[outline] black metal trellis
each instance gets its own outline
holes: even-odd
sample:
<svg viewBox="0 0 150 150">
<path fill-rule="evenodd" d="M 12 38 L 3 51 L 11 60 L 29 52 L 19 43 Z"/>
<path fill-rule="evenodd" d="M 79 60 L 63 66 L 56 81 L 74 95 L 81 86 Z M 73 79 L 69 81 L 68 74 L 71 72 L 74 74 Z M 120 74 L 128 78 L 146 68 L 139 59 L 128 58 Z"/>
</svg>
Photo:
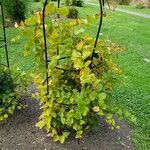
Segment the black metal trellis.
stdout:
<svg viewBox="0 0 150 150">
<path fill-rule="evenodd" d="M 0 41 L 4 43 L 1 45 L 0 44 L 0 48 L 4 48 L 3 47 L 5 48 L 6 57 L 7 67 L 9 68 L 10 67 L 9 58 L 7 44 L 6 32 L 5 23 L 5 19 L 3 5 L 1 1 L 0 0 L 0 5 L 2 18 L 3 32 L 3 37 L 0 37 Z"/>
<path fill-rule="evenodd" d="M 104 0 L 99 0 L 100 14 L 99 26 L 98 29 L 95 41 L 92 54 L 91 59 L 91 61 L 90 68 L 94 67 L 92 65 L 95 52 L 95 48 L 96 49 L 99 37 L 102 25 L 104 12 L 103 13 L 104 4 Z"/>
<path fill-rule="evenodd" d="M 47 44 L 46 32 L 45 23 L 45 11 L 48 0 L 45 0 L 44 6 L 43 9 L 43 14 L 42 12 L 43 16 L 42 18 L 43 20 L 43 30 L 44 44 L 45 60 L 46 62 L 46 76 L 47 90 L 47 96 L 49 93 L 49 81 L 48 68 L 48 62 L 49 64 L 48 57 Z"/>
<path fill-rule="evenodd" d="M 43 21 L 42 19 L 43 25 L 43 30 L 44 46 L 45 57 L 46 75 L 46 80 L 45 79 L 44 84 L 46 81 L 47 86 L 47 96 L 49 93 L 49 80 L 48 69 L 48 65 L 50 60 L 48 60 L 47 42 L 46 36 L 45 21 L 45 10 L 48 0 L 45 0 L 44 6 L 43 9 L 43 19 L 42 17 Z M 95 50 L 97 46 L 98 41 L 100 34 L 101 29 L 103 20 L 104 11 L 103 11 L 105 3 L 104 0 L 99 0 L 100 16 L 99 24 L 97 33 L 96 38 L 94 44 L 93 50 L 92 52 L 91 61 L 90 68 L 92 68 L 94 55 L 95 55 Z M 55 67 L 57 69 L 65 71 L 77 71 L 73 69 L 72 70 L 68 70 L 63 68 Z M 60 6 L 60 0 L 58 0 L 58 9 Z M 59 47 L 57 47 L 57 54 L 59 54 Z M 61 59 L 65 59 L 68 57 L 62 57 L 64 58 L 59 58 Z M 58 13 L 58 18 L 60 17 Z"/>
</svg>

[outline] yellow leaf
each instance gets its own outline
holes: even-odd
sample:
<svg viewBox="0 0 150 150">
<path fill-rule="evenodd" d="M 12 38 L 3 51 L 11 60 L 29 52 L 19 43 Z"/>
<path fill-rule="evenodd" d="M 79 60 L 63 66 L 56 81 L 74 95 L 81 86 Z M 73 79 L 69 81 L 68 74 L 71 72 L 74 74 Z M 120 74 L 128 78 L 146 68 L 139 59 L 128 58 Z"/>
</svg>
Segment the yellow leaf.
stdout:
<svg viewBox="0 0 150 150">
<path fill-rule="evenodd" d="M 37 128 L 38 126 L 41 130 L 46 124 L 46 122 L 42 121 L 38 122 L 36 125 Z"/>
<path fill-rule="evenodd" d="M 70 23 L 70 26 L 76 26 L 77 25 L 77 21 L 75 20 L 71 20 L 73 21 L 70 21 L 69 25 Z"/>
<path fill-rule="evenodd" d="M 98 106 L 94 106 L 92 109 L 94 113 L 95 112 L 96 113 L 100 111 L 99 107 Z"/>
<path fill-rule="evenodd" d="M 19 27 L 18 23 L 16 22 L 15 21 L 14 27 L 17 28 Z"/>
<path fill-rule="evenodd" d="M 46 7 L 45 12 L 46 15 L 50 14 L 51 15 L 55 13 L 56 12 L 56 8 L 54 4 L 53 3 L 49 3 Z"/>
<path fill-rule="evenodd" d="M 76 47 L 79 51 L 80 50 L 83 48 L 83 41 L 82 41 L 76 45 Z"/>
<path fill-rule="evenodd" d="M 67 16 L 69 13 L 69 9 L 68 11 L 67 7 L 63 6 L 60 8 L 58 8 L 58 14 L 62 16 Z"/>
<path fill-rule="evenodd" d="M 23 55 L 24 55 L 24 57 L 30 56 L 30 52 L 26 50 Z"/>
<path fill-rule="evenodd" d="M 37 12 L 34 14 L 36 19 L 36 23 L 41 24 L 41 16 L 40 12 Z"/>
<path fill-rule="evenodd" d="M 36 21 L 36 20 L 35 16 L 33 16 L 25 20 L 25 24 L 29 26 L 35 25 Z"/>
</svg>

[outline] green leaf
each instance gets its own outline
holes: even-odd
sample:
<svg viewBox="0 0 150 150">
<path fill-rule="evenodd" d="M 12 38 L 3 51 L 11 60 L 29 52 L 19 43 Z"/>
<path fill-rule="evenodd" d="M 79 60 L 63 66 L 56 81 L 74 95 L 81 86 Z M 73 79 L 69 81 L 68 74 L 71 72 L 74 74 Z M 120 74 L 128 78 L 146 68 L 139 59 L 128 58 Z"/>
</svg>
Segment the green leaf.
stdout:
<svg viewBox="0 0 150 150">
<path fill-rule="evenodd" d="M 89 108 L 87 106 L 83 105 L 79 105 L 77 109 L 77 110 L 76 114 L 77 118 L 81 118 L 83 116 L 81 115 L 86 116 L 89 111 Z"/>
<path fill-rule="evenodd" d="M 73 129 L 77 131 L 81 129 L 81 126 L 76 123 L 76 124 L 73 125 Z"/>
<path fill-rule="evenodd" d="M 106 99 L 106 95 L 107 97 L 106 93 L 103 92 L 99 94 L 99 99 L 102 100 Z"/>
<path fill-rule="evenodd" d="M 89 16 L 88 14 L 87 18 L 88 22 L 93 22 L 95 19 L 95 15 L 91 15 Z"/>
<path fill-rule="evenodd" d="M 39 121 L 36 125 L 37 128 L 38 126 L 41 130 L 46 124 L 46 122 L 42 120 L 43 121 Z"/>
<path fill-rule="evenodd" d="M 74 34 L 77 35 L 84 32 L 85 30 L 82 28 L 75 28 L 74 30 Z"/>
<path fill-rule="evenodd" d="M 59 141 L 59 136 L 58 135 L 54 135 L 53 138 L 54 143 L 55 142 Z"/>
<path fill-rule="evenodd" d="M 133 115 L 131 115 L 131 122 L 135 124 L 137 123 L 137 118 Z"/>
<path fill-rule="evenodd" d="M 94 101 L 96 99 L 97 95 L 98 94 L 94 91 L 90 93 L 89 96 L 90 100 Z"/>
<path fill-rule="evenodd" d="M 98 102 L 101 109 L 106 110 L 107 109 L 107 105 L 106 105 L 104 100 L 103 99 L 99 99 Z"/>
<path fill-rule="evenodd" d="M 83 131 L 77 131 L 77 133 L 75 137 L 76 138 L 81 138 L 83 133 Z"/>
<path fill-rule="evenodd" d="M 6 120 L 8 118 L 8 114 L 4 114 L 3 118 L 4 117 Z"/>
<path fill-rule="evenodd" d="M 103 84 L 98 84 L 97 87 L 97 92 L 101 92 L 103 86 L 101 85 Z"/>
<path fill-rule="evenodd" d="M 65 140 L 65 137 L 64 136 L 60 136 L 59 139 L 60 143 L 63 144 Z"/>
<path fill-rule="evenodd" d="M 74 67 L 78 69 L 78 68 L 82 68 L 83 66 L 82 58 L 80 53 L 75 51 L 75 52 L 72 53 L 72 55 L 71 59 L 73 62 L 74 63 Z"/>
<path fill-rule="evenodd" d="M 85 59 L 91 55 L 91 51 L 87 50 L 89 49 L 84 49 L 84 50 L 82 54 L 82 58 Z"/>
<path fill-rule="evenodd" d="M 62 16 L 67 16 L 69 13 L 69 11 L 67 7 L 63 6 L 59 8 L 58 9 L 58 14 Z"/>
<path fill-rule="evenodd" d="M 4 117 L 0 116 L 0 121 L 3 121 L 4 119 Z"/>
<path fill-rule="evenodd" d="M 107 119 L 112 119 L 112 116 L 114 115 L 110 114 L 106 114 Z"/>
</svg>

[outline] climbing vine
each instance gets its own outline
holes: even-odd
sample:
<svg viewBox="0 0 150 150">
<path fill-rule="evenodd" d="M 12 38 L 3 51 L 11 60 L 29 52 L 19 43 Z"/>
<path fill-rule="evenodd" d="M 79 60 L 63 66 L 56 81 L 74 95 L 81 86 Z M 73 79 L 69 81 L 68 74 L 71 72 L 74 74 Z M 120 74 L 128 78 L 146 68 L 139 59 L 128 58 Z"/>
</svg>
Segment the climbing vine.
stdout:
<svg viewBox="0 0 150 150">
<path fill-rule="evenodd" d="M 52 139 L 55 141 L 60 141 L 62 144 L 68 136 L 75 131 L 75 138 L 81 138 L 86 127 L 96 125 L 101 117 L 105 117 L 105 121 L 109 124 L 111 128 L 119 128 L 112 116 L 115 114 L 122 118 L 126 118 L 134 122 L 135 118 L 128 112 L 115 105 L 110 98 L 110 94 L 113 89 L 115 78 L 123 72 L 118 67 L 118 65 L 114 64 L 112 60 L 112 54 L 120 49 L 116 46 L 112 45 L 106 41 L 102 40 L 97 40 L 97 46 L 93 47 L 95 39 L 87 33 L 85 29 L 89 29 L 99 16 L 97 15 L 88 16 L 84 19 L 79 18 L 75 19 L 67 19 L 68 14 L 69 12 L 66 6 L 57 7 L 52 3 L 48 3 L 45 8 L 45 15 L 41 12 L 37 12 L 31 17 L 27 19 L 24 23 L 22 22 L 20 27 L 21 33 L 17 38 L 18 39 L 25 37 L 28 37 L 24 49 L 24 55 L 28 57 L 34 56 L 36 64 L 36 69 L 33 71 L 32 76 L 33 82 L 39 92 L 33 93 L 33 97 L 39 100 L 42 113 L 36 126 L 40 128 L 44 128 Z M 47 39 L 43 39 L 43 29 Z M 45 62 L 46 64 L 46 72 L 47 78 L 45 78 Z M 42 21 L 44 16 L 46 23 Z M 45 48 L 47 52 L 45 56 Z"/>
</svg>

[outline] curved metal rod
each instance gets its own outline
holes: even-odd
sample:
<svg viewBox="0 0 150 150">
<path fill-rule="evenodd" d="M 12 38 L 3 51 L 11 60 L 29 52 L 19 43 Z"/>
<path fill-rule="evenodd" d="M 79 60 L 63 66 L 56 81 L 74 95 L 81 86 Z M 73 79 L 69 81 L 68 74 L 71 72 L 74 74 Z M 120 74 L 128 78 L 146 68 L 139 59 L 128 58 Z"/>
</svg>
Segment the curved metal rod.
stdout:
<svg viewBox="0 0 150 150">
<path fill-rule="evenodd" d="M 99 37 L 102 25 L 103 19 L 103 10 L 104 4 L 104 0 L 99 0 L 100 12 L 100 16 L 99 25 L 96 38 L 94 45 L 93 52 L 92 51 L 91 61 L 90 68 L 92 68 L 93 59 L 95 52 L 95 50 L 97 46 L 97 44 Z"/>
<path fill-rule="evenodd" d="M 43 32 L 44 44 L 44 49 L 45 57 L 46 63 L 45 61 L 46 72 L 46 76 L 47 90 L 47 96 L 49 93 L 49 82 L 48 67 L 48 58 L 47 43 L 46 33 L 45 22 L 45 11 L 48 0 L 45 0 L 44 6 L 43 9 L 42 17 L 43 21 L 42 19 L 43 28 Z"/>
<path fill-rule="evenodd" d="M 2 17 L 3 31 L 4 37 L 3 42 L 4 40 L 4 45 L 2 46 L 5 46 L 6 58 L 7 63 L 7 67 L 10 68 L 9 58 L 8 54 L 7 41 L 6 34 L 5 25 L 4 14 L 3 5 L 1 1 L 0 0 L 0 4 Z"/>
<path fill-rule="evenodd" d="M 58 56 L 59 54 L 59 46 L 57 46 L 57 52 L 56 52 Z M 60 0 L 58 0 L 58 2 L 57 7 L 60 8 Z M 59 16 L 61 15 L 57 14 L 58 19 L 61 17 Z M 59 62 L 57 60 L 57 65 L 59 65 Z M 58 26 L 59 26 L 59 25 L 58 24 Z"/>
<path fill-rule="evenodd" d="M 58 2 L 57 7 L 60 8 L 60 0 L 58 0 Z M 58 13 L 58 18 L 60 18 L 60 15 Z"/>
</svg>

